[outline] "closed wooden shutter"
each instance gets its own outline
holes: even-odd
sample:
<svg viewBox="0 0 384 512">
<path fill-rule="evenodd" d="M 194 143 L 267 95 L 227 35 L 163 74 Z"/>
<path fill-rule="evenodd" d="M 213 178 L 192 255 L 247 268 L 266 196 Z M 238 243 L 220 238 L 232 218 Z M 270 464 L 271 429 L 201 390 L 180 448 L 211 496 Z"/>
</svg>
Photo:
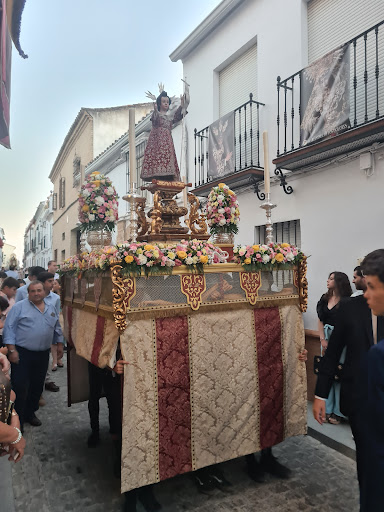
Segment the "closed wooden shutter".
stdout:
<svg viewBox="0 0 384 512">
<path fill-rule="evenodd" d="M 246 51 L 219 73 L 219 109 L 220 117 L 235 109 L 249 100 L 249 94 L 253 92 L 253 99 L 257 101 L 257 46 L 255 45 Z"/>
<path fill-rule="evenodd" d="M 378 23 L 384 19 L 384 0 L 311 0 L 308 4 L 308 58 L 311 63 L 342 44 L 347 42 Z M 354 63 L 354 49 L 352 44 L 350 48 L 350 115 L 352 127 L 355 119 L 353 80 L 355 76 L 357 80 L 356 99 L 356 116 L 357 124 L 365 123 L 365 91 L 364 82 L 365 62 L 364 39 L 359 37 L 356 46 L 356 69 Z M 376 118 L 376 83 L 375 79 L 376 49 L 375 31 L 368 33 L 367 42 L 367 70 L 368 74 L 367 93 L 367 111 L 368 121 Z M 380 115 L 384 114 L 384 67 L 380 70 L 379 83 L 379 109 Z M 379 67 L 384 61 L 384 26 L 380 26 L 378 35 L 379 49 Z"/>
</svg>

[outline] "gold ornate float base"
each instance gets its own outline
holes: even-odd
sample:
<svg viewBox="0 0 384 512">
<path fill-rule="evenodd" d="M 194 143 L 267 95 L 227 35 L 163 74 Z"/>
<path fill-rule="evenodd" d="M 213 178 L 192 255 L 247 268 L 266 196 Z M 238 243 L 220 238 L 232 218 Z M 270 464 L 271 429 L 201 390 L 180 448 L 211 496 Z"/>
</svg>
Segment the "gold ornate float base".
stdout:
<svg viewBox="0 0 384 512">
<path fill-rule="evenodd" d="M 175 241 L 183 239 L 191 239 L 198 238 L 206 241 L 209 237 L 204 215 L 199 212 L 200 204 L 198 198 L 188 192 L 188 197 L 189 209 L 184 206 L 179 206 L 175 196 L 183 191 L 186 186 L 193 186 L 190 183 L 153 180 L 151 184 L 143 187 L 142 190 L 149 190 L 154 196 L 153 206 L 147 214 L 150 220 L 149 223 L 143 216 L 139 216 L 139 241 L 158 242 Z M 185 220 L 186 226 L 182 226 L 180 220 L 183 217 L 187 217 Z"/>
</svg>

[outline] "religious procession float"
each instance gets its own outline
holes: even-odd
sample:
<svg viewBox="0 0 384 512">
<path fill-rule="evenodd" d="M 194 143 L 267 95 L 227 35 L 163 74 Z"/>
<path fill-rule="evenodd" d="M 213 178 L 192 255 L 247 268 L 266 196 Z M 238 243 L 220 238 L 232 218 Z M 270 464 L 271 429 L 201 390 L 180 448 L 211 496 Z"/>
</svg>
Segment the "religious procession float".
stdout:
<svg viewBox="0 0 384 512">
<path fill-rule="evenodd" d="M 149 183 L 146 187 L 153 195 L 153 205 L 148 209 L 132 178 L 129 193 L 123 198 L 129 202 L 129 214 L 117 222 L 117 195 L 109 178 L 96 172 L 87 177 L 81 189 L 79 204 L 83 251 L 61 265 L 64 333 L 69 345 L 69 399 L 73 402 L 87 399 L 87 361 L 101 368 L 114 366 L 118 345 L 124 360 L 130 362 L 125 368 L 123 383 L 123 418 L 121 488 L 123 492 L 257 451 L 306 432 L 306 384 L 305 365 L 297 359 L 304 347 L 304 331 L 302 315 L 307 303 L 306 258 L 297 248 L 286 243 L 277 244 L 271 241 L 270 195 L 264 206 L 267 212 L 267 245 L 233 245 L 233 236 L 237 232 L 240 215 L 236 196 L 223 182 L 212 189 L 204 213 L 196 196 L 188 192 L 186 204 L 180 206 L 176 198 L 188 185 L 180 179 L 170 131 L 173 119 L 183 114 L 180 110 L 171 118 L 167 117 L 169 103 L 164 106 L 161 94 L 152 118 L 153 126 L 144 160 L 142 176 Z M 111 246 L 111 232 L 115 226 L 123 242 Z M 158 151 L 159 138 L 163 147 L 168 146 L 167 154 Z M 130 129 L 130 148 L 135 146 Z M 129 157 L 136 161 L 133 149 Z"/>
</svg>

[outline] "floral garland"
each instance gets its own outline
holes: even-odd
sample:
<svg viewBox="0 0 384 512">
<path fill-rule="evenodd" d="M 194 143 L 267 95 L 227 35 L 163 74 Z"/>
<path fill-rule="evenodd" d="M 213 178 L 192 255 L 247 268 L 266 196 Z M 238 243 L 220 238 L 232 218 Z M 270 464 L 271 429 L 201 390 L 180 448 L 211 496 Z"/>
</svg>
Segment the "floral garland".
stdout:
<svg viewBox="0 0 384 512">
<path fill-rule="evenodd" d="M 238 231 L 238 225 L 240 218 L 239 205 L 235 194 L 228 186 L 223 183 L 219 183 L 219 186 L 213 187 L 208 197 L 207 212 L 207 218 L 211 233 L 214 234 L 221 232 L 227 232 L 236 234 Z"/>
<path fill-rule="evenodd" d="M 90 271 L 98 273 L 106 271 L 112 266 L 117 263 L 121 265 L 123 274 L 133 275 L 150 274 L 171 274 L 174 267 L 185 265 L 198 272 L 203 272 L 204 266 L 225 261 L 225 256 L 222 250 L 212 244 L 196 240 L 188 241 L 184 240 L 177 244 L 159 244 L 155 245 L 144 242 L 138 243 L 126 243 L 115 246 L 107 246 L 96 252 L 86 253 L 66 259 L 60 267 L 60 272 L 72 275 L 78 275 L 85 271 Z"/>
<path fill-rule="evenodd" d="M 233 249 L 234 255 L 233 260 L 234 262 L 242 265 L 246 271 L 262 270 L 281 269 L 297 264 L 303 259 L 304 255 L 299 249 L 294 246 L 287 243 L 273 243 L 266 245 L 239 245 Z"/>
<path fill-rule="evenodd" d="M 110 179 L 104 175 L 97 172 L 92 172 L 86 179 L 80 190 L 79 197 L 79 220 L 82 224 L 81 231 L 97 230 L 105 228 L 112 231 L 118 218 L 118 196 L 114 187 Z"/>
</svg>

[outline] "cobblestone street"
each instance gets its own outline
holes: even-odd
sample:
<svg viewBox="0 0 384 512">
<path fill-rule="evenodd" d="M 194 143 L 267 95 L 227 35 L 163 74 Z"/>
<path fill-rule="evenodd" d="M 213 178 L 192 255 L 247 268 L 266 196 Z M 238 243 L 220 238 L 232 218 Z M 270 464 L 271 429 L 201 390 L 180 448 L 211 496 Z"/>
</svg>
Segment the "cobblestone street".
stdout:
<svg viewBox="0 0 384 512">
<path fill-rule="evenodd" d="M 112 475 L 113 451 L 108 432 L 107 410 L 106 401 L 102 399 L 101 416 L 102 441 L 98 448 L 88 449 L 86 442 L 89 431 L 87 403 L 75 405 L 68 409 L 66 405 L 66 370 L 59 370 L 52 376 L 61 389 L 58 393 L 45 392 L 46 406 L 37 413 L 44 425 L 39 428 L 26 426 L 25 435 L 27 442 L 26 454 L 22 463 L 13 465 L 13 486 L 16 511 L 60 512 L 64 511 L 85 512 L 117 512 L 121 510 L 122 500 L 119 489 L 119 481 Z M 287 482 L 269 478 L 265 484 L 254 484 L 244 472 L 244 462 L 241 458 L 221 465 L 222 469 L 233 484 L 230 494 L 216 491 L 210 496 L 198 493 L 189 474 L 155 485 L 155 492 L 165 512 L 193 511 L 206 512 L 252 512 L 256 510 L 290 512 L 304 511 L 329 512 L 358 511 L 358 493 L 354 462 L 308 436 L 289 439 L 274 449 L 274 453 L 293 470 L 293 476 Z"/>
</svg>

